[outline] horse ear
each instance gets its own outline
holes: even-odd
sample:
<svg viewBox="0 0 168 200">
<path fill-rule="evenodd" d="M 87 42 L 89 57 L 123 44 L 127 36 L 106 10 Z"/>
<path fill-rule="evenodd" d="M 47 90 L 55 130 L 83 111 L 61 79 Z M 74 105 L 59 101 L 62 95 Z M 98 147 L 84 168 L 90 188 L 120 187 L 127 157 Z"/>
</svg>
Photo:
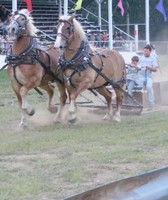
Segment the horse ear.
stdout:
<svg viewBox="0 0 168 200">
<path fill-rule="evenodd" d="M 74 17 L 75 19 L 76 14 L 74 12 L 69 19 L 69 21 L 73 21 Z"/>
</svg>

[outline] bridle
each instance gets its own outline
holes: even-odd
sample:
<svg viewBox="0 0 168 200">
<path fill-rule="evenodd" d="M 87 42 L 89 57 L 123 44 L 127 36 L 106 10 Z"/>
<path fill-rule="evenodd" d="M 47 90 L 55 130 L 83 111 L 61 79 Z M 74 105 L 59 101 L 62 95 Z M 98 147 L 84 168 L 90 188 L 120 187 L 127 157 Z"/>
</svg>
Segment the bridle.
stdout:
<svg viewBox="0 0 168 200">
<path fill-rule="evenodd" d="M 62 49 L 67 49 L 71 51 L 77 51 L 81 49 L 83 49 L 83 45 L 82 44 L 79 48 L 73 49 L 68 47 L 69 45 L 67 44 L 70 44 L 70 38 L 69 38 L 72 33 L 74 33 L 74 25 L 70 22 L 67 20 L 59 19 L 58 21 L 58 25 L 60 23 L 68 23 L 69 25 L 68 36 L 61 32 L 62 33 L 57 33 L 56 36 L 60 35 L 61 37 L 65 42 L 65 46 L 63 47 L 59 47 Z"/>
<path fill-rule="evenodd" d="M 24 17 L 25 19 L 25 21 L 23 25 L 18 21 L 18 19 L 15 20 L 15 18 L 13 21 L 14 25 L 15 23 L 18 28 L 17 38 L 19 38 L 23 36 L 24 35 L 24 31 L 27 30 L 27 26 L 29 19 L 27 19 L 26 15 L 19 13 L 15 13 L 15 15 L 19 15 Z"/>
<path fill-rule="evenodd" d="M 69 38 L 72 33 L 74 33 L 74 25 L 70 22 L 67 20 L 60 19 L 59 21 L 58 19 L 58 23 L 68 23 L 69 27 L 67 29 L 69 28 L 68 32 L 68 36 L 65 34 L 61 32 L 62 33 L 58 33 L 55 35 L 59 36 L 57 35 L 61 35 L 61 37 L 64 41 L 65 39 L 66 44 L 70 43 L 69 42 Z M 67 44 L 66 46 L 68 46 Z"/>
</svg>

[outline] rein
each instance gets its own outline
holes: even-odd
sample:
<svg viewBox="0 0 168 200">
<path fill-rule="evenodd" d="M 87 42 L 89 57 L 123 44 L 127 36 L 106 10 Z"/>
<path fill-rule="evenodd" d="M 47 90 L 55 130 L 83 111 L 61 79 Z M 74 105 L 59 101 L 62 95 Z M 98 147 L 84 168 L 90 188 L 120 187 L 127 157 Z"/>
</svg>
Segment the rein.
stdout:
<svg viewBox="0 0 168 200">
<path fill-rule="evenodd" d="M 0 70 L 1 71 L 5 69 L 8 65 L 8 63 L 4 65 Z"/>
<path fill-rule="evenodd" d="M 101 76 L 114 88 L 116 88 L 120 90 L 130 98 L 139 106 L 142 108 L 144 107 L 132 96 L 119 85 L 119 82 L 125 82 L 125 81 L 123 78 L 121 81 L 115 82 L 107 77 L 104 73 L 102 73 L 90 60 L 89 62 L 89 66 L 93 69 Z"/>
</svg>

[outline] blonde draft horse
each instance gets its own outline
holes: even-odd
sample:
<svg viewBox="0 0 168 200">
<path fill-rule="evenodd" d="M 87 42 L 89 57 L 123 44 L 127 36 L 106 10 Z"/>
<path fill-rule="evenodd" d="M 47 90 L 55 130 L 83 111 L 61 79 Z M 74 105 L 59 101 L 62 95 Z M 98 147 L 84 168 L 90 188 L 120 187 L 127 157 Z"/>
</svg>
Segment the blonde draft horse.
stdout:
<svg viewBox="0 0 168 200">
<path fill-rule="evenodd" d="M 125 84 L 125 79 L 126 73 L 124 60 L 122 56 L 117 52 L 113 50 L 107 49 L 93 49 L 89 44 L 85 33 L 80 23 L 76 19 L 74 14 L 70 16 L 61 16 L 56 27 L 57 31 L 57 36 L 54 45 L 55 48 L 61 48 L 61 55 L 59 61 L 59 63 L 64 74 L 65 83 L 69 94 L 70 94 L 69 121 L 69 122 L 74 123 L 76 120 L 76 110 L 75 103 L 76 99 L 81 92 L 88 89 L 92 90 L 96 89 L 99 94 L 103 95 L 107 103 L 107 112 L 103 119 L 112 119 L 116 121 L 121 121 L 120 113 L 123 97 L 123 88 Z M 112 95 L 110 91 L 106 87 L 109 83 L 113 86 L 116 96 L 116 111 L 113 117 L 112 104 Z"/>
<path fill-rule="evenodd" d="M 16 13 L 12 16 L 12 20 L 8 28 L 9 37 L 13 42 L 10 55 L 7 56 L 8 67 L 7 70 L 10 81 L 14 91 L 17 97 L 22 113 L 20 125 L 23 128 L 27 127 L 27 119 L 26 115 L 33 115 L 35 112 L 34 108 L 28 103 L 27 96 L 29 91 L 34 88 L 40 87 L 48 93 L 48 110 L 52 113 L 56 113 L 56 121 L 62 120 L 58 118 L 60 118 L 62 110 L 66 101 L 66 95 L 64 86 L 62 83 L 62 76 L 60 72 L 58 72 L 58 66 L 59 50 L 52 47 L 40 46 L 36 36 L 37 28 L 34 26 L 32 17 L 30 15 L 27 9 L 23 9 Z M 49 82 L 56 81 L 60 94 L 60 107 L 59 109 L 53 104 L 54 88 Z"/>
</svg>

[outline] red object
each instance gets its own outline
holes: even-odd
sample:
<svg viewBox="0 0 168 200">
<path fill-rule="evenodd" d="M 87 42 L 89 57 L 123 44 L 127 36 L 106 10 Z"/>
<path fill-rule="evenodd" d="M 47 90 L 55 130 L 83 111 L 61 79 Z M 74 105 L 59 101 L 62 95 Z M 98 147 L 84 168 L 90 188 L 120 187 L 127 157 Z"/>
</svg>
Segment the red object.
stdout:
<svg viewBox="0 0 168 200">
<path fill-rule="evenodd" d="M 31 0 L 23 0 L 23 3 L 24 1 L 27 5 L 27 8 L 30 13 L 32 10 L 32 5 Z"/>
<path fill-rule="evenodd" d="M 134 36 L 137 36 L 138 34 L 138 33 L 135 29 L 134 31 Z"/>
</svg>

